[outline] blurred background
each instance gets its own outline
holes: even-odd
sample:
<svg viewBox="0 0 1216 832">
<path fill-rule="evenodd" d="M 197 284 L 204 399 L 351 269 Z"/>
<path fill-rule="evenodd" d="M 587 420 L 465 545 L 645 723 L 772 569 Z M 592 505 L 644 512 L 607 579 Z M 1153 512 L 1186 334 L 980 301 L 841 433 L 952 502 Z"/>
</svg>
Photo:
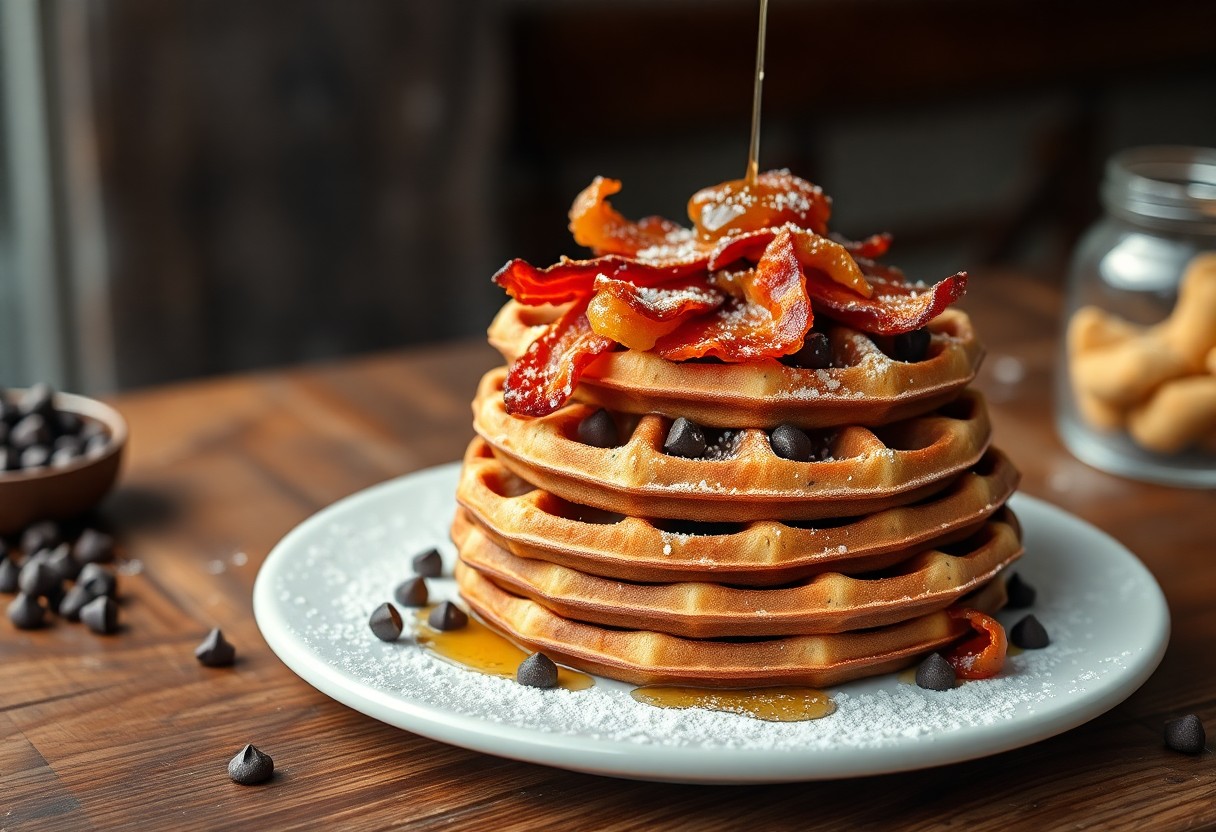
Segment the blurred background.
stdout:
<svg viewBox="0 0 1216 832">
<path fill-rule="evenodd" d="M 0 0 L 0 384 L 46 379 L 67 388 L 98 392 L 481 334 L 503 297 L 488 277 L 513 255 L 545 264 L 578 251 L 566 231 L 565 210 L 596 173 L 624 180 L 617 206 L 630 216 L 660 213 L 680 220 L 692 191 L 745 172 L 757 0 L 174 0 Z M 987 269 L 1018 268 L 1042 280 L 1061 280 L 1076 236 L 1099 214 L 1098 187 L 1104 158 L 1122 147 L 1162 143 L 1216 146 L 1216 3 L 1206 0 L 1123 3 L 1052 0 L 771 0 L 761 167 L 789 167 L 835 196 L 834 229 L 852 237 L 889 229 L 897 238 L 889 261 L 928 281 L 967 267 L 979 281 Z"/>
</svg>

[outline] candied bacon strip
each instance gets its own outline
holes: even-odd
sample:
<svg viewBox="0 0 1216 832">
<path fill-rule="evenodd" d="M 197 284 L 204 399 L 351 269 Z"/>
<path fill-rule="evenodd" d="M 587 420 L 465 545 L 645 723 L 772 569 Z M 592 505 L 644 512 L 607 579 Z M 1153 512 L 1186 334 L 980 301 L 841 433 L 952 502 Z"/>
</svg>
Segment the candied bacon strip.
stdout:
<svg viewBox="0 0 1216 832">
<path fill-rule="evenodd" d="M 543 416 L 555 411 L 569 400 L 586 366 L 597 356 L 612 349 L 615 342 L 592 331 L 586 315 L 587 299 L 574 305 L 548 327 L 511 366 L 504 384 L 504 403 L 507 411 L 514 415 Z"/>
<path fill-rule="evenodd" d="M 990 616 L 973 609 L 953 607 L 947 611 L 951 618 L 965 620 L 970 626 L 975 634 L 945 652 L 944 657 L 951 664 L 960 679 L 983 679 L 993 677 L 1001 671 L 1007 651 L 1007 641 L 1005 633 L 1000 623 Z"/>
<path fill-rule="evenodd" d="M 648 255 L 643 259 L 661 261 L 668 264 L 704 258 L 706 246 L 699 244 L 692 232 L 676 223 L 661 217 L 648 217 L 636 222 L 628 220 L 611 206 L 607 198 L 621 190 L 621 181 L 598 176 L 577 196 L 569 212 L 570 229 L 577 243 L 591 249 L 598 255 L 614 254 L 636 257 L 642 252 Z"/>
<path fill-rule="evenodd" d="M 654 321 L 669 321 L 712 310 L 723 303 L 727 297 L 721 290 L 709 284 L 706 274 L 702 273 L 653 287 L 640 286 L 631 281 L 601 276 L 595 279 L 594 288 L 596 292 L 611 295 L 622 302 L 638 315 Z"/>
<path fill-rule="evenodd" d="M 871 259 L 882 257 L 889 249 L 893 238 L 889 232 L 880 232 L 872 235 L 862 240 L 852 241 L 834 233 L 829 236 L 834 240 L 839 243 L 852 255 Z"/>
<path fill-rule="evenodd" d="M 707 265 L 710 270 L 717 270 L 741 259 L 757 261 L 780 231 L 785 230 L 792 234 L 796 255 L 801 265 L 806 269 L 818 269 L 836 282 L 848 287 L 867 299 L 872 295 L 872 289 L 860 267 L 846 247 L 840 243 L 807 230 L 788 224 L 780 228 L 767 228 L 734 236 L 721 241 L 711 254 Z"/>
<path fill-rule="evenodd" d="M 641 287 L 651 287 L 682 279 L 704 269 L 705 261 L 667 264 L 649 264 L 618 255 L 608 255 L 590 260 L 572 260 L 564 258 L 556 265 L 540 269 L 521 259 L 512 259 L 493 276 L 493 281 L 518 301 L 527 305 L 558 304 L 586 297 L 594 291 L 595 280 L 601 276 L 632 283 Z"/>
<path fill-rule="evenodd" d="M 726 278 L 737 284 L 739 293 L 714 312 L 693 318 L 656 342 L 655 349 L 663 358 L 676 361 L 705 357 L 714 357 L 730 362 L 740 362 L 789 354 L 799 349 L 812 321 L 812 307 L 790 229 L 782 228 L 768 246 L 754 269 Z"/>
<path fill-rule="evenodd" d="M 831 210 L 831 199 L 824 194 L 822 188 L 794 175 L 787 170 L 774 170 L 759 174 L 754 181 L 733 180 L 702 189 L 692 196 L 686 211 L 701 239 L 716 240 L 735 234 L 790 224 L 822 234 L 826 232 Z"/>
<path fill-rule="evenodd" d="M 874 288 L 874 295 L 869 298 L 862 298 L 819 272 L 809 270 L 806 274 L 807 290 L 815 307 L 829 317 L 868 333 L 880 335 L 893 335 L 908 332 L 922 327 L 948 307 L 965 293 L 968 276 L 966 272 L 960 272 L 944 279 L 931 287 L 917 286 L 897 277 L 897 270 L 883 269 L 887 277 L 878 277 L 872 264 L 862 264 Z"/>
</svg>

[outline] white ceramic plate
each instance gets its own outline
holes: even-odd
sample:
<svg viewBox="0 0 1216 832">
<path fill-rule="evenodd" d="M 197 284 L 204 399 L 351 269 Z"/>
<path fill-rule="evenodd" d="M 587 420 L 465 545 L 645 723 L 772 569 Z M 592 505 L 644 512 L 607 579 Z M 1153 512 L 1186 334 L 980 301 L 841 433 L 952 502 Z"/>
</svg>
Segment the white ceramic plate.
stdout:
<svg viewBox="0 0 1216 832">
<path fill-rule="evenodd" d="M 1156 581 L 1132 553 L 1104 533 L 1044 502 L 1018 494 L 1011 503 L 1024 525 L 1026 554 L 1015 569 L 1039 591 L 1033 611 L 1053 638 L 1050 647 L 1010 657 L 1002 676 L 943 692 L 923 691 L 891 674 L 830 689 L 838 710 L 828 718 L 802 723 L 770 723 L 732 714 L 655 708 L 630 699 L 631 686 L 601 678 L 587 691 L 538 690 L 450 665 L 424 652 L 406 637 L 395 643 L 378 642 L 367 627 L 367 616 L 410 572 L 410 557 L 434 545 L 442 551 L 449 575 L 455 554 L 447 534 L 459 466 L 449 465 L 409 475 L 356 494 L 318 513 L 287 535 L 268 557 L 257 578 L 253 604 L 258 625 L 273 650 L 297 674 L 328 696 L 376 719 L 437 740 L 496 755 L 603 775 L 673 782 L 750 783 L 840 778 L 922 768 L 998 753 L 1056 735 L 1104 713 L 1135 691 L 1157 667 L 1167 645 L 1169 626 L 1167 606 Z M 432 600 L 456 596 L 453 581 L 430 581 Z M 1008 627 L 1025 611 L 1008 611 L 999 616 Z"/>
</svg>

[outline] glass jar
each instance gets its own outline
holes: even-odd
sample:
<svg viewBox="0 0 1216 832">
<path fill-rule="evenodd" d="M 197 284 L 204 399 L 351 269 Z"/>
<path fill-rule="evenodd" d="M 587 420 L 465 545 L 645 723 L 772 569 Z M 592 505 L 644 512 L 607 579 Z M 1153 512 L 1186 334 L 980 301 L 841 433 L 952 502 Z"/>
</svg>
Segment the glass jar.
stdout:
<svg viewBox="0 0 1216 832">
<path fill-rule="evenodd" d="M 1076 249 L 1069 277 L 1064 338 L 1057 377 L 1056 418 L 1063 442 L 1076 457 L 1098 469 L 1138 479 L 1191 487 L 1216 487 L 1216 149 L 1148 146 L 1119 153 L 1108 161 L 1101 196 L 1107 214 L 1088 231 Z"/>
</svg>

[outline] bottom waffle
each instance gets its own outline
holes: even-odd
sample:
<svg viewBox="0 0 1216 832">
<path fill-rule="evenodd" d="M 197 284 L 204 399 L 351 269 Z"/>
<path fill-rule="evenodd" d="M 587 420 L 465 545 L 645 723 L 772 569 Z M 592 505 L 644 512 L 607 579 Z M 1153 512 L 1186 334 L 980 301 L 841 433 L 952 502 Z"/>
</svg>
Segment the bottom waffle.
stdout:
<svg viewBox="0 0 1216 832">
<path fill-rule="evenodd" d="M 577 669 L 635 684 L 685 684 L 701 686 L 743 688 L 794 685 L 825 687 L 868 676 L 901 670 L 926 654 L 947 645 L 971 631 L 968 625 L 942 610 L 885 627 L 855 632 L 763 639 L 696 640 L 650 631 L 611 629 L 564 618 L 533 601 L 511 594 L 463 563 L 457 563 L 456 576 L 463 598 L 481 619 L 516 642 Z M 1005 603 L 1004 582 L 995 580 L 963 601 L 965 605 L 991 614 Z"/>
</svg>

